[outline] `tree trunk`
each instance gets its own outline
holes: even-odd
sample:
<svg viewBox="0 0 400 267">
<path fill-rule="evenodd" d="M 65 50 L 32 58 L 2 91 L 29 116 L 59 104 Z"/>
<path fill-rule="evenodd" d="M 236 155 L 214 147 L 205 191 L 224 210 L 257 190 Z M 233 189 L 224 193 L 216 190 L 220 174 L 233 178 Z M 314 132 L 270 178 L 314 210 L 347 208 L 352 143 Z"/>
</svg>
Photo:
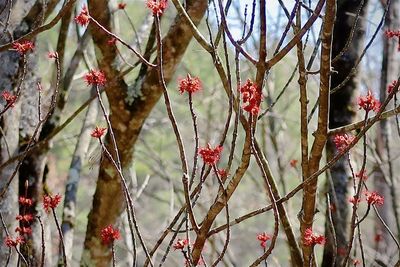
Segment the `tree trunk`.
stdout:
<svg viewBox="0 0 400 267">
<path fill-rule="evenodd" d="M 128 90 L 136 90 L 131 88 L 121 79 L 111 83 L 107 84 L 106 91 L 110 106 L 111 114 L 110 118 L 117 141 L 123 169 L 127 170 L 131 166 L 134 147 L 143 124 L 162 94 L 162 89 L 159 84 L 157 68 L 147 70 L 142 82 L 138 87 L 139 92 L 132 103 L 128 104 Z M 81 263 L 85 265 L 108 266 L 111 259 L 111 252 L 108 247 L 101 244 L 99 234 L 101 229 L 109 224 L 115 223 L 125 206 L 124 200 L 119 177 L 112 164 L 107 160 L 103 160 L 101 166 L 92 208 L 88 217 L 88 224 Z M 181 15 L 177 15 L 167 34 L 163 39 L 163 58 L 164 64 L 163 69 L 166 82 L 170 81 L 192 38 L 190 27 Z M 118 70 L 114 67 L 117 55 L 116 50 L 107 45 L 108 36 L 91 24 L 90 27 L 95 45 L 99 47 L 98 52 L 99 65 L 109 79 L 119 76 Z M 99 21 L 106 28 L 110 29 L 110 12 L 107 5 L 109 1 L 101 0 L 90 0 L 89 5 L 89 13 Z M 186 1 L 187 11 L 193 22 L 198 25 L 206 10 L 208 1 L 204 0 L 192 1 Z M 109 142 L 109 135 L 105 140 Z"/>
<path fill-rule="evenodd" d="M 349 1 L 339 0 L 337 3 L 337 15 L 334 27 L 332 57 L 334 61 L 332 62 L 333 72 L 331 78 L 331 88 L 334 88 L 343 82 L 350 73 L 362 50 L 362 46 L 365 33 L 364 28 L 365 20 L 362 18 L 367 8 L 367 0 L 353 0 Z M 336 265 L 340 264 L 342 257 L 339 253 L 347 247 L 346 237 L 348 236 L 348 188 L 351 176 L 348 169 L 348 165 L 346 157 L 342 157 L 330 170 L 330 178 L 328 181 L 329 194 L 332 206 L 328 207 L 332 213 L 333 226 L 336 234 L 337 250 L 335 251 L 332 235 L 329 224 L 329 219 L 326 223 L 326 234 L 328 241 L 325 246 L 322 266 L 332 266 L 335 254 L 339 251 L 336 260 Z M 351 77 L 340 90 L 330 95 L 330 103 L 329 126 L 330 129 L 342 126 L 351 123 L 355 114 L 353 101 L 353 94 L 358 84 L 356 72 Z M 327 142 L 327 160 L 329 161 L 337 152 L 336 148 L 331 139 Z M 346 44 L 351 36 L 351 32 L 357 16 L 357 11 L 361 7 L 359 20 L 358 19 L 353 38 L 346 49 Z M 340 52 L 344 49 L 344 53 Z M 338 59 L 334 60 L 339 55 Z"/>
<path fill-rule="evenodd" d="M 391 229 L 396 229 L 398 237 L 400 232 L 399 212 L 396 195 L 397 181 L 395 181 L 393 169 L 394 168 L 390 154 L 390 148 L 389 144 L 390 136 L 389 120 L 383 120 L 377 125 L 376 148 L 377 154 L 381 160 L 388 163 L 388 171 L 386 176 L 382 168 L 382 164 L 375 164 L 373 179 L 375 188 L 385 199 L 385 205 L 378 209 L 384 221 L 388 224 Z M 380 101 L 382 102 L 386 99 L 388 86 L 397 77 L 399 69 L 398 64 L 400 56 L 397 50 L 397 41 L 383 37 L 382 66 L 380 86 Z M 393 240 L 378 218 L 376 218 L 375 227 L 375 247 L 381 256 L 378 257 L 379 261 L 389 264 L 392 260 L 386 256 L 388 252 L 397 249 L 394 245 Z M 384 30 L 400 29 L 400 19 L 399 15 L 400 5 L 400 0 L 392 0 L 390 8 L 386 17 Z"/>
</svg>

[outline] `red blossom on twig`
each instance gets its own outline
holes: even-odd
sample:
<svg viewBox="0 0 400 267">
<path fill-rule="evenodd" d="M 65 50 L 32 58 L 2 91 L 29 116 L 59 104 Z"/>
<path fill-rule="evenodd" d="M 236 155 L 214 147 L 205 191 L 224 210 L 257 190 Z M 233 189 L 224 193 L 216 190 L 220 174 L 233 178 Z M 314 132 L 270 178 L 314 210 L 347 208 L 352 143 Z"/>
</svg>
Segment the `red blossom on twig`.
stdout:
<svg viewBox="0 0 400 267">
<path fill-rule="evenodd" d="M 167 0 L 147 0 L 147 7 L 152 11 L 153 15 L 162 15 L 167 7 Z"/>
<path fill-rule="evenodd" d="M 26 206 L 28 207 L 33 205 L 33 203 L 32 199 L 23 197 L 19 197 L 19 202 L 22 206 Z"/>
<path fill-rule="evenodd" d="M 89 22 L 90 20 L 90 16 L 89 14 L 86 6 L 83 6 L 82 10 L 81 11 L 74 19 L 76 23 L 82 26 L 86 26 Z"/>
<path fill-rule="evenodd" d="M 356 266 L 362 263 L 361 262 L 359 259 L 353 259 L 353 263 L 352 261 L 353 265 L 354 266 Z"/>
<path fill-rule="evenodd" d="M 394 38 L 398 38 L 398 46 L 397 48 L 399 52 L 400 50 L 400 30 L 387 30 L 386 29 L 385 34 L 388 39 Z"/>
<path fill-rule="evenodd" d="M 349 202 L 353 204 L 354 205 L 355 205 L 361 202 L 361 199 L 356 196 L 351 197 L 349 198 Z"/>
<path fill-rule="evenodd" d="M 226 180 L 226 179 L 229 175 L 229 174 L 226 169 L 218 169 L 217 171 L 219 176 L 220 176 L 222 180 Z"/>
<path fill-rule="evenodd" d="M 27 41 L 16 42 L 12 44 L 12 48 L 18 52 L 19 54 L 23 55 L 30 51 L 34 49 L 34 47 L 35 47 L 33 42 L 26 40 Z"/>
<path fill-rule="evenodd" d="M 326 241 L 325 237 L 322 235 L 314 233 L 313 232 L 311 228 L 307 228 L 305 232 L 303 241 L 305 246 L 313 246 L 317 244 L 322 245 L 324 245 Z"/>
<path fill-rule="evenodd" d="M 243 107 L 244 110 L 251 113 L 253 115 L 257 115 L 259 112 L 261 101 L 261 91 L 255 83 L 253 83 L 249 78 L 244 85 L 240 88 L 240 92 L 242 93 Z"/>
<path fill-rule="evenodd" d="M 381 104 L 380 104 L 379 100 L 376 99 L 370 90 L 368 90 L 367 95 L 363 97 L 361 95 L 358 100 L 359 109 L 363 109 L 367 112 L 371 111 L 372 110 L 376 112 L 378 112 L 380 108 Z"/>
<path fill-rule="evenodd" d="M 106 82 L 106 77 L 103 71 L 99 70 L 90 70 L 84 77 L 85 80 L 88 85 L 97 85 L 104 86 Z"/>
<path fill-rule="evenodd" d="M 189 243 L 188 239 L 179 239 L 179 237 L 177 241 L 173 246 L 173 248 L 176 250 L 183 250 Z"/>
<path fill-rule="evenodd" d="M 17 99 L 17 96 L 6 90 L 2 92 L 1 97 L 6 101 L 6 105 L 9 106 L 14 107 L 14 105 Z"/>
<path fill-rule="evenodd" d="M 368 177 L 366 173 L 366 170 L 360 170 L 359 172 L 355 174 L 356 177 L 364 181 L 366 181 Z"/>
<path fill-rule="evenodd" d="M 19 245 L 19 244 L 23 244 L 25 243 L 25 239 L 21 236 L 19 236 L 14 239 L 10 236 L 6 236 L 5 240 L 4 241 L 5 245 L 11 248 L 11 247 L 15 247 Z"/>
<path fill-rule="evenodd" d="M 32 214 L 26 214 L 24 215 L 18 215 L 16 216 L 16 220 L 24 222 L 29 222 L 33 220 L 34 218 Z"/>
<path fill-rule="evenodd" d="M 114 37 L 112 37 L 107 41 L 107 45 L 111 46 L 115 46 L 117 41 L 118 40 Z"/>
<path fill-rule="evenodd" d="M 109 225 L 101 230 L 101 239 L 103 244 L 106 245 L 112 244 L 114 241 L 120 239 L 120 234 L 119 230 L 115 228 L 111 225 Z"/>
<path fill-rule="evenodd" d="M 48 58 L 51 59 L 57 59 L 58 57 L 58 53 L 56 52 L 48 52 Z"/>
<path fill-rule="evenodd" d="M 289 163 L 291 167 L 296 168 L 297 166 L 298 160 L 294 159 L 292 159 L 292 161 L 291 159 Z"/>
<path fill-rule="evenodd" d="M 262 248 L 266 248 L 266 242 L 271 239 L 271 236 L 267 234 L 265 232 L 257 235 L 257 239 L 261 242 L 260 245 Z"/>
<path fill-rule="evenodd" d="M 374 191 L 375 192 L 371 192 L 367 191 L 363 194 L 365 194 L 367 203 L 370 205 L 378 205 L 380 206 L 384 204 L 384 197 L 382 196 L 378 193 Z"/>
<path fill-rule="evenodd" d="M 339 152 L 344 152 L 347 148 L 352 142 L 354 140 L 354 136 L 353 136 L 346 134 L 338 134 L 333 137 L 333 141 L 335 145 Z"/>
<path fill-rule="evenodd" d="M 96 126 L 94 130 L 91 132 L 91 136 L 95 138 L 101 138 L 105 133 L 107 129 L 108 128 L 104 128 Z"/>
<path fill-rule="evenodd" d="M 201 83 L 199 78 L 197 77 L 191 77 L 191 75 L 187 73 L 187 77 L 179 80 L 179 90 L 180 94 L 181 94 L 185 93 L 183 92 L 194 93 L 198 91 L 201 90 Z"/>
<path fill-rule="evenodd" d="M 27 234 L 25 235 L 31 235 L 32 233 L 32 229 L 29 227 L 16 227 L 15 232 L 17 232 L 21 235 Z"/>
<path fill-rule="evenodd" d="M 201 148 L 199 149 L 198 153 L 202 158 L 205 164 L 214 165 L 219 161 L 221 153 L 223 149 L 223 147 L 222 146 L 218 146 L 214 148 L 212 148 L 210 144 L 207 144 L 207 147 Z"/>
<path fill-rule="evenodd" d="M 43 200 L 43 206 L 46 212 L 49 213 L 51 209 L 53 209 L 57 207 L 61 200 L 61 196 L 58 194 L 54 195 L 56 196 L 46 195 L 44 195 Z"/>
<path fill-rule="evenodd" d="M 392 92 L 395 87 L 397 83 L 397 80 L 393 80 L 391 84 L 388 85 L 388 94 L 392 93 Z"/>
<path fill-rule="evenodd" d="M 122 10 L 125 9 L 125 8 L 127 4 L 123 2 L 119 2 L 121 3 L 118 3 L 118 9 Z"/>
</svg>

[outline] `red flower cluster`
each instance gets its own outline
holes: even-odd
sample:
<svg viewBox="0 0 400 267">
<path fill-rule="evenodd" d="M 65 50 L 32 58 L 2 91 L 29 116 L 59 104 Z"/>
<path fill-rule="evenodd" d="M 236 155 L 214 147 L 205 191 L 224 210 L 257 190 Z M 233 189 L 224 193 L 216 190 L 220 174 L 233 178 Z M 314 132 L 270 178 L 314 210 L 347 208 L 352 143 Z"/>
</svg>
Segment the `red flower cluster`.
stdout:
<svg viewBox="0 0 400 267">
<path fill-rule="evenodd" d="M 207 144 L 207 147 L 199 149 L 198 153 L 202 158 L 205 164 L 214 165 L 219 161 L 221 153 L 223 149 L 223 147 L 222 146 L 218 146 L 214 148 L 212 148 L 210 144 Z"/>
<path fill-rule="evenodd" d="M 25 241 L 24 237 L 18 236 L 14 239 L 10 236 L 7 236 L 4 241 L 6 246 L 11 247 L 15 247 L 19 245 L 20 244 L 24 244 L 25 242 Z"/>
<path fill-rule="evenodd" d="M 106 77 L 103 71 L 99 70 L 90 70 L 85 76 L 84 78 L 87 84 L 90 85 L 97 85 L 104 86 L 106 82 Z"/>
<path fill-rule="evenodd" d="M 392 92 L 396 85 L 397 84 L 397 80 L 396 80 L 392 81 L 392 82 L 388 87 L 388 94 L 392 93 Z"/>
<path fill-rule="evenodd" d="M 34 219 L 33 215 L 29 214 L 24 214 L 26 215 L 17 215 L 16 220 L 24 222 L 29 222 L 33 220 Z"/>
<path fill-rule="evenodd" d="M 113 243 L 116 240 L 120 239 L 120 233 L 118 229 L 112 227 L 114 226 L 110 225 L 101 230 L 101 239 L 104 245 L 108 245 Z"/>
<path fill-rule="evenodd" d="M 259 234 L 257 235 L 257 239 L 261 242 L 260 245 L 262 248 L 266 248 L 266 242 L 272 238 L 269 235 L 264 232 L 264 233 Z"/>
<path fill-rule="evenodd" d="M 91 132 L 91 136 L 95 138 L 101 138 L 104 134 L 106 132 L 107 128 L 104 128 L 96 126 L 94 130 Z"/>
<path fill-rule="evenodd" d="M 33 205 L 33 203 L 32 199 L 27 198 L 23 197 L 19 197 L 19 204 L 23 206 L 29 207 Z"/>
<path fill-rule="evenodd" d="M 400 51 L 400 30 L 394 31 L 396 30 L 386 30 L 385 33 L 386 37 L 390 39 L 390 38 L 394 38 L 397 37 L 398 39 L 398 51 Z"/>
<path fill-rule="evenodd" d="M 367 191 L 363 194 L 365 194 L 367 203 L 370 205 L 378 205 L 380 206 L 384 204 L 384 197 L 380 195 L 380 194 L 376 192 L 371 192 Z"/>
<path fill-rule="evenodd" d="M 194 93 L 200 90 L 201 90 L 201 83 L 199 78 L 197 77 L 191 77 L 190 74 L 187 74 L 187 77 L 184 79 L 180 79 L 179 82 L 179 91 L 182 95 L 185 91 L 188 92 L 190 94 Z"/>
<path fill-rule="evenodd" d="M 361 97 L 361 95 L 358 100 L 359 109 L 363 109 L 367 112 L 368 112 L 372 110 L 376 112 L 378 112 L 380 108 L 381 105 L 379 101 L 375 98 L 370 90 L 368 90 L 367 94 L 365 97 Z"/>
<path fill-rule="evenodd" d="M 353 204 L 354 205 L 355 205 L 361 202 L 361 199 L 355 196 L 353 196 L 349 198 L 349 202 Z"/>
<path fill-rule="evenodd" d="M 30 235 L 32 234 L 32 230 L 31 227 L 27 227 L 21 226 L 23 227 L 16 227 L 15 232 L 18 232 L 20 235 L 21 236 L 25 235 L 23 234 Z"/>
<path fill-rule="evenodd" d="M 8 106 L 13 107 L 17 99 L 17 96 L 13 94 L 6 90 L 2 92 L 1 96 L 6 102 L 6 106 Z"/>
<path fill-rule="evenodd" d="M 291 167 L 296 168 L 298 161 L 299 160 L 293 159 L 292 160 L 291 159 L 289 163 Z"/>
<path fill-rule="evenodd" d="M 90 16 L 89 14 L 86 6 L 83 6 L 82 10 L 81 11 L 74 19 L 76 23 L 82 26 L 86 26 L 89 22 L 90 20 Z"/>
<path fill-rule="evenodd" d="M 12 48 L 18 52 L 19 54 L 23 55 L 30 51 L 34 49 L 34 43 L 30 41 L 22 41 L 20 42 L 16 42 L 12 44 Z"/>
<path fill-rule="evenodd" d="M 147 0 L 147 7 L 152 11 L 153 15 L 162 15 L 167 7 L 167 0 Z"/>
<path fill-rule="evenodd" d="M 243 107 L 244 110 L 251 113 L 253 115 L 257 115 L 259 112 L 261 101 L 261 91 L 255 83 L 253 83 L 249 78 L 244 85 L 240 88 L 240 92 L 242 93 L 242 99 L 244 104 Z"/>
<path fill-rule="evenodd" d="M 110 38 L 107 42 L 107 45 L 111 46 L 115 46 L 117 41 L 118 40 L 114 37 Z"/>
<path fill-rule="evenodd" d="M 317 234 L 313 233 L 312 229 L 311 228 L 307 228 L 304 234 L 304 239 L 303 241 L 305 246 L 313 246 L 317 244 L 324 245 L 326 241 L 325 237 L 322 235 Z"/>
<path fill-rule="evenodd" d="M 333 141 L 335 145 L 339 152 L 344 152 L 349 145 L 353 142 L 354 138 L 355 137 L 347 134 L 338 134 L 333 137 Z"/>
<path fill-rule="evenodd" d="M 364 180 L 362 181 L 366 181 L 368 177 L 366 173 L 366 170 L 360 170 L 360 172 L 356 173 L 355 177 L 356 176 L 358 178 Z"/>
<path fill-rule="evenodd" d="M 58 58 L 58 53 L 56 52 L 48 52 L 48 58 L 50 59 L 54 59 Z"/>
<path fill-rule="evenodd" d="M 218 169 L 218 174 L 223 181 L 227 180 L 226 179 L 229 175 L 229 174 L 226 169 Z"/>
<path fill-rule="evenodd" d="M 125 9 L 125 8 L 127 4 L 123 2 L 119 2 L 121 3 L 118 3 L 118 9 L 122 10 Z"/>
<path fill-rule="evenodd" d="M 57 207 L 61 200 L 61 196 L 58 194 L 54 195 L 56 196 L 46 195 L 44 195 L 43 200 L 43 206 L 46 212 L 49 213 L 51 209 L 55 209 Z"/>
<path fill-rule="evenodd" d="M 189 243 L 188 239 L 179 239 L 179 237 L 177 241 L 173 246 L 173 248 L 176 250 L 183 250 Z"/>
</svg>

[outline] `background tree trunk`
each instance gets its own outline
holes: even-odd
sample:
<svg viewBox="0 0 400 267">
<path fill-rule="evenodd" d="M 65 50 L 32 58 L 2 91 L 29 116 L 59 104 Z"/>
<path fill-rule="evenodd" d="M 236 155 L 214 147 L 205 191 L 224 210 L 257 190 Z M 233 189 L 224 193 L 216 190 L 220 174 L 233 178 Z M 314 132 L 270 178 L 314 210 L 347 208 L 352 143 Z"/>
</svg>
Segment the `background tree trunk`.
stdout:
<svg viewBox="0 0 400 267">
<path fill-rule="evenodd" d="M 332 57 L 333 59 L 339 55 L 338 59 L 332 63 L 333 71 L 331 78 L 331 89 L 342 83 L 350 73 L 361 53 L 365 34 L 364 26 L 366 21 L 362 18 L 367 9 L 367 4 L 368 0 L 339 0 L 337 3 L 337 15 L 334 27 Z M 351 176 L 348 169 L 347 159 L 343 156 L 330 170 L 330 179 L 328 179 L 329 196 L 333 207 L 331 207 L 333 224 L 335 230 L 337 243 L 337 248 L 340 253 L 347 246 L 348 226 L 348 188 Z M 330 103 L 329 126 L 330 129 L 342 126 L 351 123 L 355 113 L 353 99 L 353 94 L 358 85 L 357 76 L 355 72 L 342 88 L 338 91 L 330 96 Z M 326 234 L 328 241 L 324 249 L 323 261 L 322 266 L 332 266 L 335 252 L 333 245 L 334 244 L 327 220 L 326 227 Z M 336 148 L 331 139 L 329 139 L 327 145 L 327 160 L 329 161 L 337 152 Z M 354 31 L 354 36 L 346 49 L 345 47 L 351 35 L 353 26 L 357 17 L 357 11 L 361 6 L 360 16 Z M 340 264 L 342 257 L 337 254 L 336 265 Z M 343 49 L 344 53 L 340 54 Z"/>
</svg>

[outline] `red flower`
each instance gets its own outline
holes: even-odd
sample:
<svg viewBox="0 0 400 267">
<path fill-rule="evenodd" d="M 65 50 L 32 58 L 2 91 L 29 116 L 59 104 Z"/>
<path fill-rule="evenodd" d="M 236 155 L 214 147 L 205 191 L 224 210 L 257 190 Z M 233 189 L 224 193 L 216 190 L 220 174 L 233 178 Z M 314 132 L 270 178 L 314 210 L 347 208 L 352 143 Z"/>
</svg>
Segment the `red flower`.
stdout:
<svg viewBox="0 0 400 267">
<path fill-rule="evenodd" d="M 293 159 L 292 160 L 291 159 L 289 163 L 291 167 L 296 168 L 298 161 L 299 160 Z"/>
<path fill-rule="evenodd" d="M 397 84 L 397 80 L 396 80 L 392 81 L 392 82 L 388 87 L 388 94 L 392 93 L 392 92 L 396 85 Z"/>
<path fill-rule="evenodd" d="M 333 137 L 333 141 L 335 145 L 339 152 L 344 152 L 349 145 L 353 142 L 354 138 L 353 136 L 346 134 L 338 134 Z"/>
<path fill-rule="evenodd" d="M 359 109 L 363 109 L 367 112 L 373 110 L 376 112 L 378 112 L 380 108 L 381 105 L 379 101 L 375 98 L 370 90 L 368 90 L 367 94 L 365 97 L 361 97 L 361 95 L 358 100 Z"/>
<path fill-rule="evenodd" d="M 377 243 L 381 242 L 383 239 L 383 238 L 382 234 L 378 233 L 377 233 L 374 238 L 374 241 Z"/>
<path fill-rule="evenodd" d="M 113 243 L 116 240 L 120 239 L 120 233 L 118 229 L 112 227 L 114 226 L 110 225 L 101 230 L 101 239 L 104 245 L 108 245 Z"/>
<path fill-rule="evenodd" d="M 30 41 L 22 41 L 20 42 L 16 42 L 12 44 L 12 48 L 18 52 L 19 54 L 23 55 L 30 51 L 34 49 L 34 43 Z"/>
<path fill-rule="evenodd" d="M 90 85 L 97 85 L 104 86 L 106 82 L 106 77 L 103 71 L 99 70 L 90 70 L 85 76 L 84 78 L 87 84 Z"/>
<path fill-rule="evenodd" d="M 356 266 L 360 264 L 362 262 L 358 259 L 354 259 L 353 262 L 353 266 Z"/>
<path fill-rule="evenodd" d="M 50 59 L 54 59 L 58 58 L 58 53 L 56 52 L 48 52 L 48 58 Z"/>
<path fill-rule="evenodd" d="M 31 235 L 32 233 L 32 229 L 29 227 L 16 227 L 15 232 L 17 232 L 21 235 L 27 234 L 25 235 Z"/>
<path fill-rule="evenodd" d="M 322 235 L 317 234 L 313 233 L 312 229 L 311 228 L 307 228 L 304 234 L 304 239 L 303 241 L 305 246 L 313 246 L 317 244 L 324 245 L 326 241 L 325 237 Z"/>
<path fill-rule="evenodd" d="M 61 196 L 58 194 L 54 195 L 56 196 L 46 195 L 43 198 L 43 206 L 46 212 L 49 213 L 51 209 L 55 209 L 57 207 L 61 200 Z"/>
<path fill-rule="evenodd" d="M 358 178 L 364 180 L 362 181 L 366 181 L 368 177 L 366 174 L 366 171 L 364 170 L 360 170 L 360 172 L 356 173 L 355 177 L 356 176 Z"/>
<path fill-rule="evenodd" d="M 221 152 L 222 152 L 223 148 L 222 146 L 218 146 L 212 149 L 210 144 L 207 144 L 207 147 L 199 149 L 198 153 L 202 158 L 205 164 L 214 165 L 219 161 Z"/>
<path fill-rule="evenodd" d="M 223 181 L 227 180 L 226 179 L 229 175 L 229 174 L 226 169 L 218 169 L 218 174 Z"/>
<path fill-rule="evenodd" d="M 179 82 L 179 91 L 182 95 L 185 91 L 188 92 L 190 94 L 198 91 L 201 90 L 201 83 L 199 78 L 197 77 L 191 77 L 190 74 L 187 74 L 187 77 L 184 79 L 180 79 Z"/>
<path fill-rule="evenodd" d="M 147 7 L 152 10 L 153 15 L 162 15 L 167 7 L 167 0 L 147 0 Z"/>
<path fill-rule="evenodd" d="M 261 247 L 265 248 L 266 246 L 266 242 L 272 238 L 267 234 L 265 232 L 257 235 L 257 239 L 261 242 L 260 245 Z"/>
<path fill-rule="evenodd" d="M 367 191 L 363 194 L 365 194 L 367 203 L 370 205 L 378 205 L 380 206 L 384 204 L 384 197 L 379 194 L 376 192 L 371 192 Z"/>
<path fill-rule="evenodd" d="M 16 220 L 24 222 L 29 222 L 33 220 L 34 218 L 32 214 L 26 214 L 24 215 L 18 215 L 16 218 Z"/>
<path fill-rule="evenodd" d="M 354 205 L 355 205 L 361 202 L 361 199 L 355 196 L 349 198 L 349 202 L 353 204 Z"/>
<path fill-rule="evenodd" d="M 27 198 L 23 197 L 19 197 L 19 203 L 23 206 L 28 206 L 28 207 L 33 205 L 33 203 L 32 199 Z"/>
<path fill-rule="evenodd" d="M 19 244 L 21 244 L 25 243 L 25 241 L 23 237 L 19 236 L 14 239 L 10 236 L 6 236 L 5 240 L 4 242 L 6 246 L 11 247 L 15 247 Z"/>
<path fill-rule="evenodd" d="M 96 128 L 91 132 L 91 136 L 95 138 L 101 138 L 104 134 L 106 132 L 107 128 L 104 128 L 96 126 Z"/>
<path fill-rule="evenodd" d="M 6 105 L 9 106 L 14 107 L 14 105 L 17 99 L 17 96 L 13 94 L 6 90 L 2 92 L 1 97 L 6 101 Z"/>
<path fill-rule="evenodd" d="M 176 250 L 183 250 L 189 243 L 188 239 L 179 239 L 179 237 L 177 241 L 173 246 L 173 248 Z"/>
<path fill-rule="evenodd" d="M 90 20 L 90 16 L 89 14 L 86 6 L 83 6 L 82 10 L 81 11 L 74 19 L 76 23 L 82 26 L 86 26 L 89 22 Z"/>
<path fill-rule="evenodd" d="M 125 9 L 125 8 L 127 4 L 123 2 L 119 2 L 121 3 L 118 3 L 118 9 L 122 10 Z"/>
<path fill-rule="evenodd" d="M 111 38 L 107 41 L 107 44 L 110 46 L 115 46 L 117 41 L 118 40 L 114 37 L 113 37 Z"/>
<path fill-rule="evenodd" d="M 242 99 L 244 104 L 243 107 L 244 110 L 251 113 L 253 115 L 257 115 L 259 112 L 261 101 L 261 91 L 255 83 L 253 83 L 249 78 L 244 85 L 240 88 L 240 92 L 242 93 Z"/>
<path fill-rule="evenodd" d="M 387 30 L 386 29 L 385 34 L 388 39 L 397 37 L 398 39 L 398 51 L 400 51 L 400 30 L 394 31 L 396 30 Z"/>
</svg>

